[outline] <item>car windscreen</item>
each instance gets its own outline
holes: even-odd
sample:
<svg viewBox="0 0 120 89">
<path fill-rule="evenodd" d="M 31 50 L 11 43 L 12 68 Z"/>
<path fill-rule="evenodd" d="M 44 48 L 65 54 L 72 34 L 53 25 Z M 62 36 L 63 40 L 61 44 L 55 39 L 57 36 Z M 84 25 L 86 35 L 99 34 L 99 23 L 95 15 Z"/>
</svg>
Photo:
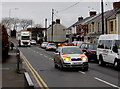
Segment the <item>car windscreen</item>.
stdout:
<svg viewBox="0 0 120 89">
<path fill-rule="evenodd" d="M 22 36 L 22 40 L 30 40 L 30 36 Z"/>
<path fill-rule="evenodd" d="M 62 50 L 63 54 L 79 54 L 83 53 L 79 48 L 73 47 L 69 47 L 67 48 L 63 48 Z"/>
<path fill-rule="evenodd" d="M 88 49 L 95 50 L 97 49 L 97 45 L 93 44 L 89 44 L 88 47 Z"/>
<path fill-rule="evenodd" d="M 116 44 L 118 49 L 120 49 L 120 40 L 116 40 L 115 43 Z"/>
</svg>

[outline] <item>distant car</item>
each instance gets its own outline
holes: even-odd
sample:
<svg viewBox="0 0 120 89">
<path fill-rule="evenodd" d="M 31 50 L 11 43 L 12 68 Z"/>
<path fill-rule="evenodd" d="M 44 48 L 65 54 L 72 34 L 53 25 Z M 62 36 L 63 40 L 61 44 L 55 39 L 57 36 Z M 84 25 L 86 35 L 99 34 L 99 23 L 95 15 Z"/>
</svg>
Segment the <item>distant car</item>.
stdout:
<svg viewBox="0 0 120 89">
<path fill-rule="evenodd" d="M 41 48 L 46 48 L 46 47 L 48 43 L 49 42 L 44 42 L 41 44 Z"/>
<path fill-rule="evenodd" d="M 72 43 L 76 46 L 80 47 L 83 42 L 84 41 L 73 41 Z"/>
<path fill-rule="evenodd" d="M 56 50 L 56 48 L 57 48 L 55 43 L 48 43 L 46 46 L 46 50 Z"/>
<path fill-rule="evenodd" d="M 31 40 L 31 45 L 36 45 L 36 40 Z"/>
<path fill-rule="evenodd" d="M 80 47 L 80 48 L 84 53 L 85 51 L 85 53 L 88 58 L 89 63 L 91 61 L 97 61 L 95 62 L 99 61 L 97 59 L 97 54 L 96 53 L 97 49 L 97 45 L 93 43 L 82 43 Z"/>
<path fill-rule="evenodd" d="M 72 46 L 60 46 L 62 47 L 58 47 L 58 49 L 57 49 L 55 54 L 54 57 L 54 62 L 55 68 L 59 68 L 58 67 L 62 70 L 64 70 L 66 68 L 77 68 L 77 69 L 81 68 L 85 71 L 87 71 L 89 66 L 88 65 L 88 61 L 87 56 L 82 52 L 83 51 L 78 48 L 80 47 Z"/>
</svg>

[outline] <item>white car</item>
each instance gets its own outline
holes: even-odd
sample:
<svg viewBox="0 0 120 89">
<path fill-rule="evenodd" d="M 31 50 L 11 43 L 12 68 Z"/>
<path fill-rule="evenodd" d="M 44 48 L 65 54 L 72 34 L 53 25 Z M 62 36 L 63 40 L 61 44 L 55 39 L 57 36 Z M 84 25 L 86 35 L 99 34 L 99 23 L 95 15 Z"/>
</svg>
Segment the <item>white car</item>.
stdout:
<svg viewBox="0 0 120 89">
<path fill-rule="evenodd" d="M 56 44 L 54 43 L 48 43 L 46 47 L 46 50 L 56 50 Z"/>
<path fill-rule="evenodd" d="M 36 45 L 36 40 L 31 40 L 31 45 Z"/>
<path fill-rule="evenodd" d="M 49 42 L 44 42 L 41 44 L 41 48 L 46 48 L 46 47 L 48 43 Z"/>
</svg>

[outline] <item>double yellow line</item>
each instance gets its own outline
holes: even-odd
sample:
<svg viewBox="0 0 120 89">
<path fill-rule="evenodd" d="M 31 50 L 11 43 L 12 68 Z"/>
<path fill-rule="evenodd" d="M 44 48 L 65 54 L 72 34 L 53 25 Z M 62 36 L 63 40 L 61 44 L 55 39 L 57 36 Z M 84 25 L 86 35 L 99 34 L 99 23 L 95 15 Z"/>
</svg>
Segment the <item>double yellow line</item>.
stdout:
<svg viewBox="0 0 120 89">
<path fill-rule="evenodd" d="M 38 73 L 32 66 L 27 59 L 20 50 L 20 55 L 24 61 L 26 65 L 31 72 L 36 81 L 40 87 L 42 89 L 49 89 L 47 85 L 43 80 Z"/>
</svg>

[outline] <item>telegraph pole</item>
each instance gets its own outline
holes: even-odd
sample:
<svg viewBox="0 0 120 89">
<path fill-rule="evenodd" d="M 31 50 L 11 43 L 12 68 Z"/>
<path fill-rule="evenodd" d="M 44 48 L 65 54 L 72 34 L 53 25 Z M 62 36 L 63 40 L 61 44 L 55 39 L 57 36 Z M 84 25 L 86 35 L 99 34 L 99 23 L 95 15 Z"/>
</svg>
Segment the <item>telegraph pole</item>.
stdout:
<svg viewBox="0 0 120 89">
<path fill-rule="evenodd" d="M 47 41 L 47 17 L 45 20 L 45 41 Z"/>
<path fill-rule="evenodd" d="M 53 41 L 53 19 L 54 13 L 54 9 L 52 9 L 52 28 L 51 37 L 51 41 Z"/>
<path fill-rule="evenodd" d="M 102 34 L 104 34 L 104 9 L 103 4 L 103 0 L 101 0 L 101 7 L 102 19 Z"/>
</svg>

